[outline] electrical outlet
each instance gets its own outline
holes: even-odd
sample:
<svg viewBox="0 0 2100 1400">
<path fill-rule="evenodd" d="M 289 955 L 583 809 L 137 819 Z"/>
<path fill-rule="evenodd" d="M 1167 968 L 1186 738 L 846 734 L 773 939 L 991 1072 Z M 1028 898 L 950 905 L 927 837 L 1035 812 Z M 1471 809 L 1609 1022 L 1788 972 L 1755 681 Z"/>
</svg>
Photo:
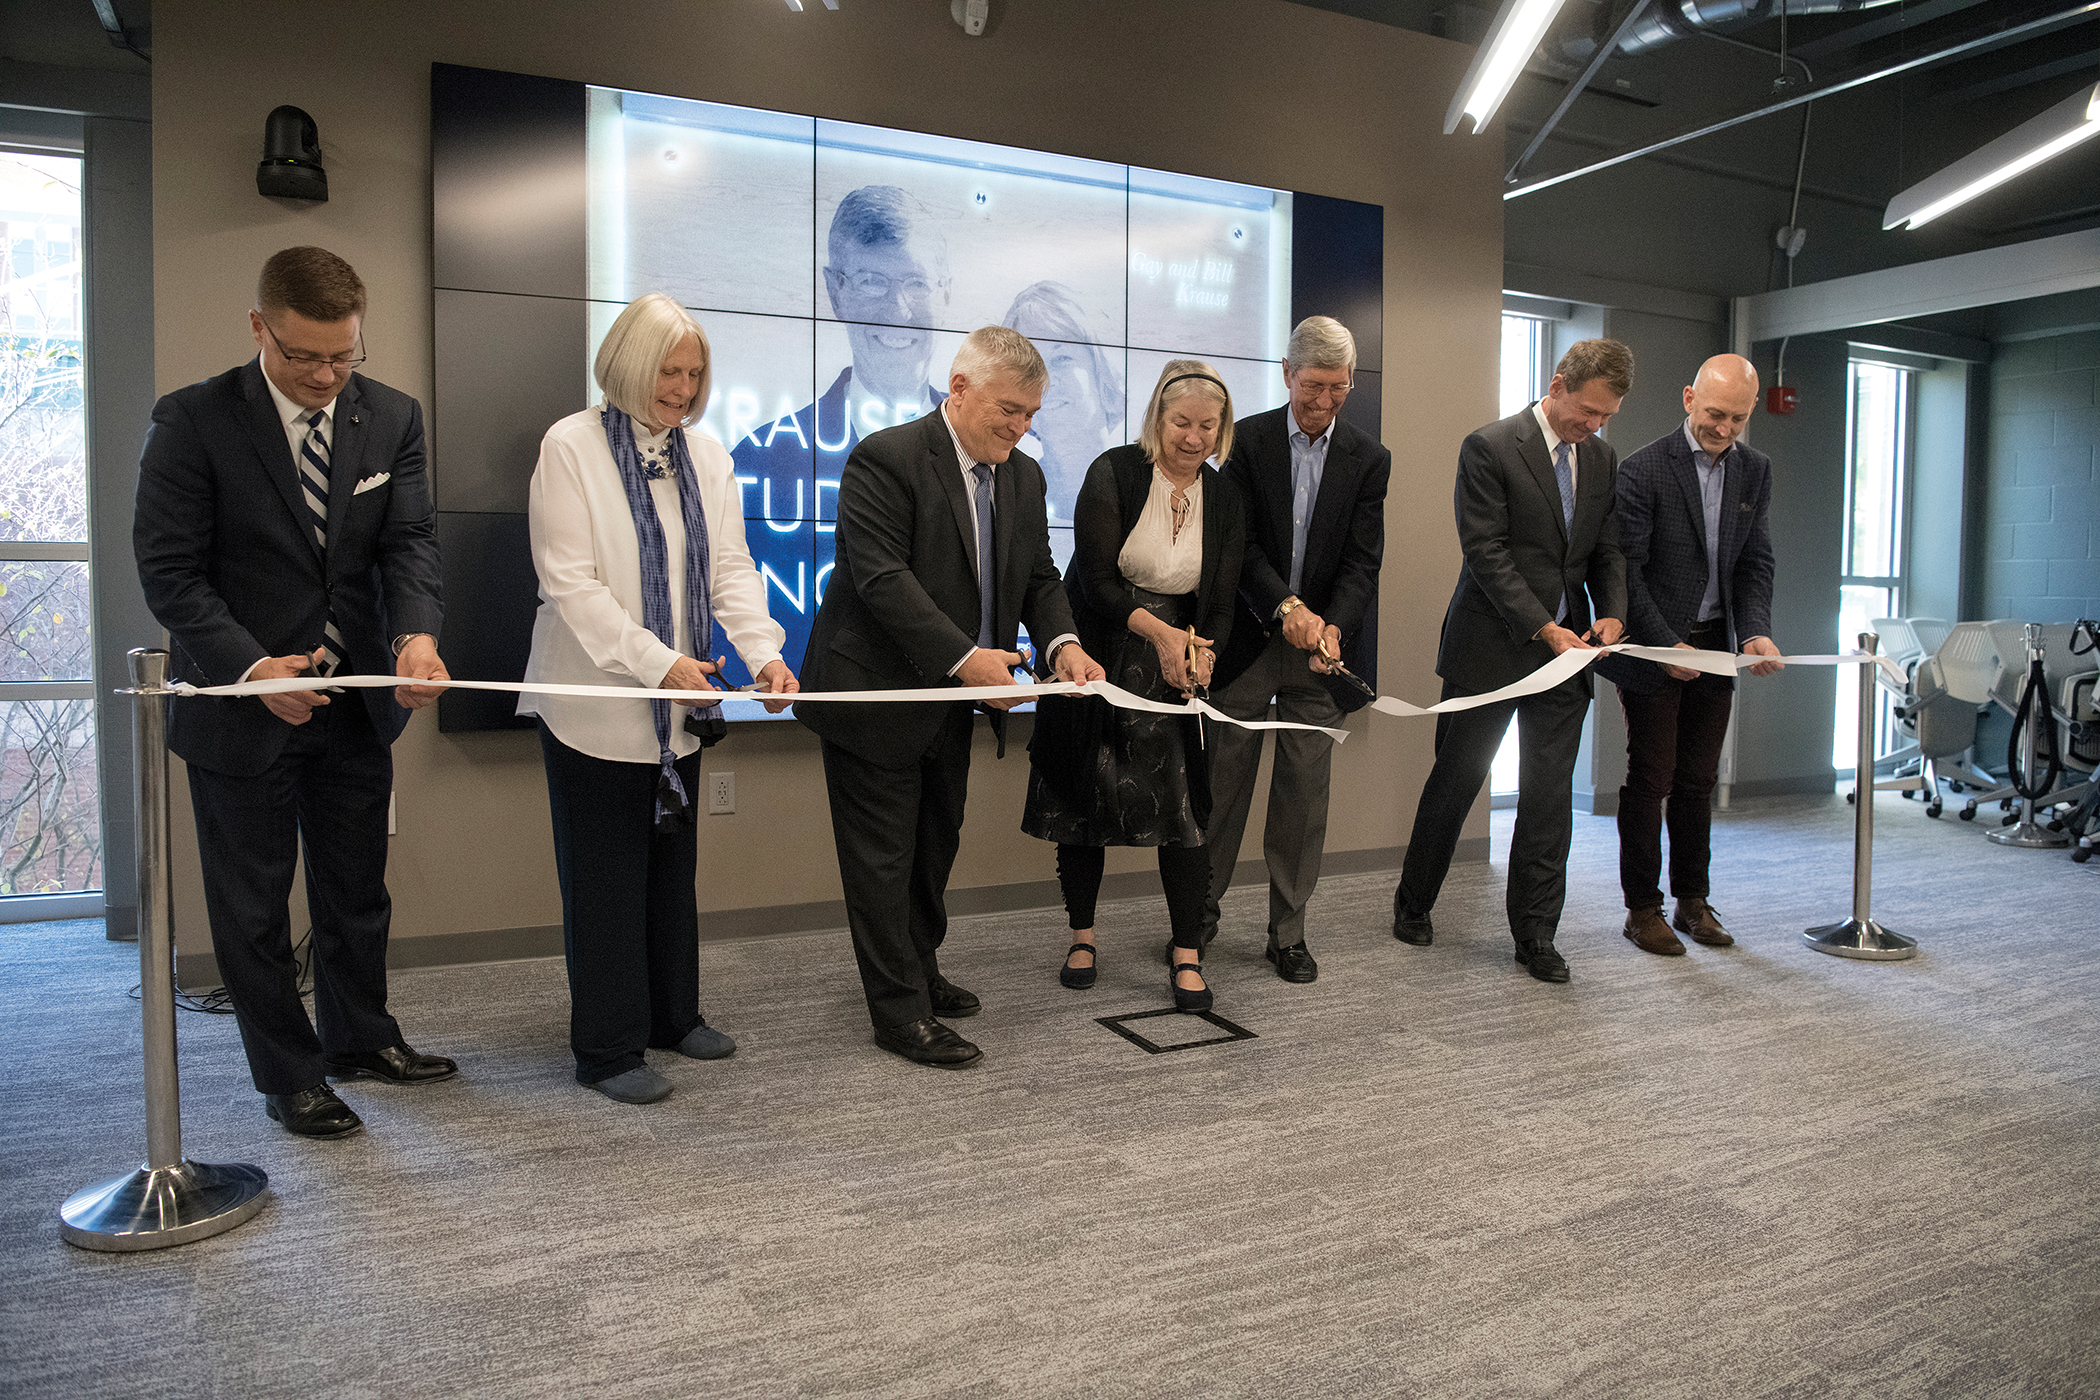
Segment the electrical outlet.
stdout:
<svg viewBox="0 0 2100 1400">
<path fill-rule="evenodd" d="M 733 772 L 711 772 L 707 774 L 708 786 L 708 811 L 710 815 L 734 814 L 735 808 L 735 782 Z"/>
</svg>

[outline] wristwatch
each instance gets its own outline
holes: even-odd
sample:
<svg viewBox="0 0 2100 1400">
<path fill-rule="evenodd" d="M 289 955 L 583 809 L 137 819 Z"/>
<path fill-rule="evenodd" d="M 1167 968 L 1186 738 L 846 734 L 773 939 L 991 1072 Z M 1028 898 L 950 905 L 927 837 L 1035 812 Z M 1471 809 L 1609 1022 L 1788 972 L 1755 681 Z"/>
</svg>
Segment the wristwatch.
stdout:
<svg viewBox="0 0 2100 1400">
<path fill-rule="evenodd" d="M 1293 611 L 1303 606 L 1302 600 L 1294 594 L 1288 597 L 1278 606 L 1275 616 L 1276 620 L 1280 622 Z"/>
</svg>

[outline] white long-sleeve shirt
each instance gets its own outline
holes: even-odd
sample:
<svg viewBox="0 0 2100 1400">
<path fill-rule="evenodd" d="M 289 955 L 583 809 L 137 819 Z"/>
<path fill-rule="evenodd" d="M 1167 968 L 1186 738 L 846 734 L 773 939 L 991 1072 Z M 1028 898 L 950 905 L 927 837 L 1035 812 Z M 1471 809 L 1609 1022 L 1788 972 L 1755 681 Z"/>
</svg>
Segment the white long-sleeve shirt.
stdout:
<svg viewBox="0 0 2100 1400">
<path fill-rule="evenodd" d="M 634 519 L 606 439 L 599 407 L 563 418 L 547 431 L 530 485 L 529 516 L 531 550 L 541 596 L 524 681 L 656 688 L 680 654 L 690 654 L 684 580 L 685 538 L 676 480 L 668 476 L 648 482 L 666 542 L 675 649 L 658 640 L 642 623 L 643 596 Z M 711 598 L 719 643 L 725 637 L 753 674 L 781 656 L 786 631 L 767 614 L 762 580 L 749 553 L 731 456 L 719 442 L 695 428 L 686 428 L 686 438 L 708 530 Z M 520 696 L 518 714 L 537 714 L 562 744 L 605 760 L 656 764 L 659 754 L 649 702 L 526 693 Z M 674 752 L 683 757 L 699 746 L 680 724 L 684 711 L 674 707 L 671 736 Z M 648 447 L 655 441 L 637 431 L 638 442 Z"/>
</svg>

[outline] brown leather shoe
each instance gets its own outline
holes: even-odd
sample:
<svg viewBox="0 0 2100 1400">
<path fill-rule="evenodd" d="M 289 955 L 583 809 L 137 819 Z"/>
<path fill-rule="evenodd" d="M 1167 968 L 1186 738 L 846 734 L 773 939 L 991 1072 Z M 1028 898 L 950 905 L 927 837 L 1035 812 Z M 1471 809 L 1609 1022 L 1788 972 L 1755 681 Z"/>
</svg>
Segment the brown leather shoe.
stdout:
<svg viewBox="0 0 2100 1400">
<path fill-rule="evenodd" d="M 1685 896 L 1677 900 L 1672 926 L 1703 945 L 1720 947 L 1733 945 L 1735 941 L 1723 926 L 1712 908 L 1703 897 Z"/>
<path fill-rule="evenodd" d="M 1645 908 L 1629 911 L 1623 931 L 1625 937 L 1643 951 L 1664 956 L 1683 956 L 1685 949 L 1662 916 L 1661 908 Z"/>
</svg>

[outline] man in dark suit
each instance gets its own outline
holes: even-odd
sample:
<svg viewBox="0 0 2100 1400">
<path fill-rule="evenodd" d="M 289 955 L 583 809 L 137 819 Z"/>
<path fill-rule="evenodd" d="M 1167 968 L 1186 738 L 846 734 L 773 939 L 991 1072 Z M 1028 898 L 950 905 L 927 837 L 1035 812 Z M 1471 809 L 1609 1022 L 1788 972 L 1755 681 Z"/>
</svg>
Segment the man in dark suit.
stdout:
<svg viewBox="0 0 2100 1400">
<path fill-rule="evenodd" d="M 1331 727 L 1368 701 L 1360 690 L 1323 673 L 1330 657 L 1375 687 L 1378 590 L 1391 455 L 1377 440 L 1337 417 L 1353 380 L 1357 352 L 1350 331 L 1331 317 L 1313 316 L 1294 329 L 1281 368 L 1290 399 L 1287 406 L 1239 420 L 1225 472 L 1248 505 L 1248 535 L 1234 626 L 1219 656 L 1214 704 L 1237 719 L 1266 719 L 1273 700 L 1281 720 Z M 1278 731 L 1263 842 L 1270 883 L 1267 954 L 1283 981 L 1309 984 L 1318 972 L 1304 937 L 1305 908 L 1318 882 L 1326 832 L 1332 739 L 1312 731 Z M 1220 725 L 1213 728 L 1213 810 L 1206 835 L 1213 865 L 1203 938 L 1216 935 L 1220 900 L 1233 877 L 1261 758 L 1262 731 Z"/>
<path fill-rule="evenodd" d="M 1578 341 L 1560 361 L 1544 399 L 1467 437 L 1460 451 L 1454 505 L 1464 562 L 1443 626 L 1437 667 L 1444 699 L 1483 694 L 1517 682 L 1571 648 L 1619 641 L 1626 605 L 1625 565 L 1614 527 L 1616 456 L 1597 436 L 1632 387 L 1633 355 L 1616 340 Z M 1430 916 L 1462 828 L 1514 713 L 1520 724 L 1520 794 L 1509 862 L 1506 908 L 1518 960 L 1540 981 L 1566 983 L 1570 972 L 1553 942 L 1565 898 L 1566 863 L 1572 832 L 1572 773 L 1592 686 L 1586 670 L 1541 693 L 1438 715 L 1435 762 L 1420 799 L 1395 898 L 1395 937 L 1422 946 L 1434 939 Z"/>
<path fill-rule="evenodd" d="M 1082 683 L 1105 675 L 1081 648 L 1047 536 L 1044 476 L 1035 461 L 1014 450 L 1040 404 L 1046 366 L 1027 338 L 1004 326 L 973 331 L 954 359 L 947 398 L 934 414 L 872 434 L 857 445 L 841 476 L 836 567 L 814 625 L 802 672 L 803 699 L 817 691 L 1013 685 L 1018 629 L 1025 625 L 1041 650 L 1039 672 Z M 980 1058 L 979 1049 L 934 1018 L 974 1016 L 980 1001 L 941 975 L 936 956 L 946 933 L 945 888 L 959 845 L 967 787 L 973 708 L 968 702 L 800 705 L 797 714 L 820 737 L 849 925 L 878 1045 L 919 1063 L 955 1068 Z M 987 702 L 1002 712 L 1017 700 Z"/>
<path fill-rule="evenodd" d="M 1628 574 L 1628 640 L 1649 646 L 1738 651 L 1760 657 L 1778 657 L 1770 632 L 1773 555 L 1769 537 L 1770 459 L 1739 439 L 1758 400 L 1758 377 L 1749 360 L 1730 354 L 1707 359 L 1683 397 L 1688 417 L 1681 428 L 1634 452 L 1620 465 L 1617 484 L 1618 529 Z M 1628 772 L 1617 810 L 1622 890 L 1629 913 L 1623 934 L 1643 951 L 1668 956 L 1685 952 L 1675 930 L 1713 947 L 1734 942 L 1709 905 L 1710 802 L 1732 706 L 1734 679 L 1615 655 L 1596 668 L 1617 684 L 1627 724 Z M 1662 916 L 1662 835 L 1667 809 L 1674 918 Z M 1759 660 L 1752 673 L 1769 674 L 1783 663 Z"/>
<path fill-rule="evenodd" d="M 434 644 L 442 619 L 439 560 L 418 403 L 352 371 L 361 362 L 365 287 L 345 261 L 318 247 L 283 250 L 264 265 L 250 322 L 258 359 L 159 400 L 142 456 L 133 538 L 146 600 L 171 636 L 175 677 L 204 686 L 305 675 L 390 674 L 421 681 L 447 678 Z M 453 1061 L 412 1051 L 386 1008 L 386 950 L 391 908 L 385 885 L 392 740 L 437 687 L 402 687 L 173 702 L 168 746 L 187 763 L 215 955 L 267 1113 L 295 1134 L 333 1139 L 359 1130 L 362 1122 L 327 1086 L 326 1075 L 420 1083 L 454 1074 Z M 301 1004 L 287 907 L 294 867 L 304 846 L 318 1035 Z"/>
</svg>

